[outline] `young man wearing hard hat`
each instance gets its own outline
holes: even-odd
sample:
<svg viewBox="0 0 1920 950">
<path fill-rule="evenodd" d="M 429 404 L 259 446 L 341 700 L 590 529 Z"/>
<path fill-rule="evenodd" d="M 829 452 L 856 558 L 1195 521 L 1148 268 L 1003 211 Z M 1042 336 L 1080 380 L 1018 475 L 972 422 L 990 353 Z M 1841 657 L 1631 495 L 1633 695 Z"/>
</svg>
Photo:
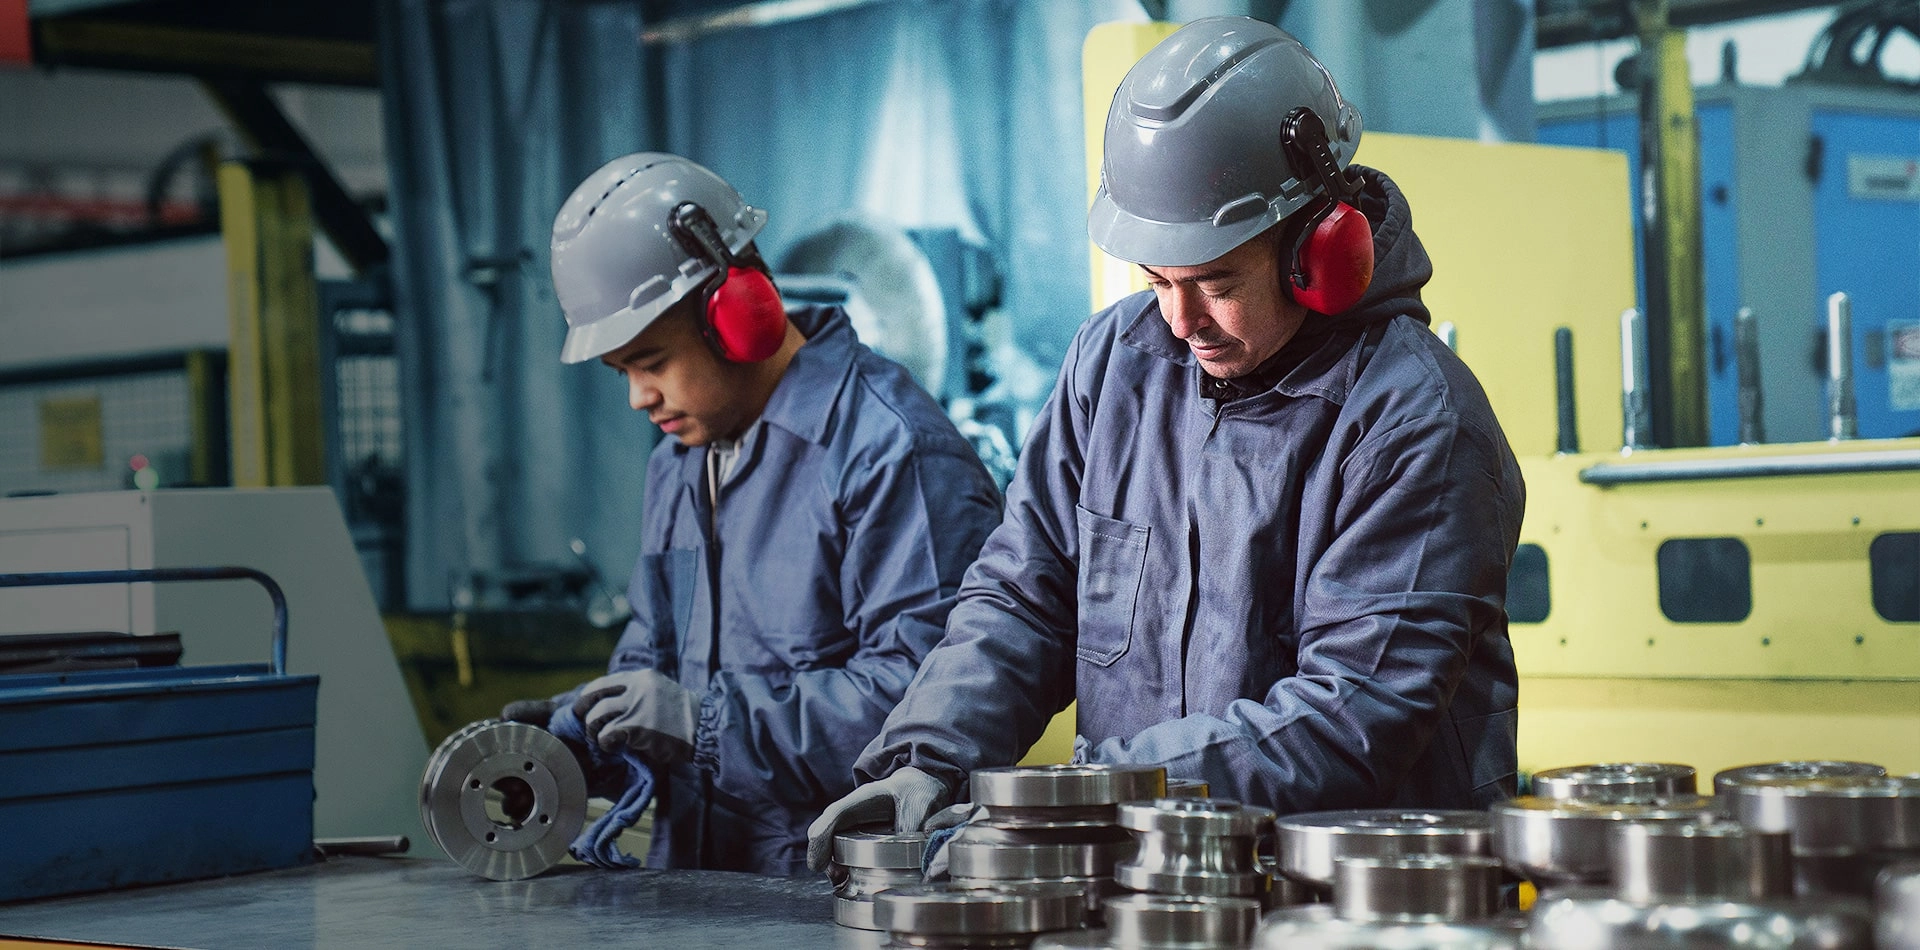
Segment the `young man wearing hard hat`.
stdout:
<svg viewBox="0 0 1920 950">
<path fill-rule="evenodd" d="M 609 663 L 610 673 L 554 701 L 516 702 L 504 715 L 546 726 L 566 712 L 603 752 L 638 755 L 656 778 L 651 866 L 794 873 L 804 866 L 805 829 L 825 805 L 853 789 L 853 759 L 875 734 L 939 636 L 962 574 L 999 518 L 999 495 L 988 473 L 933 399 L 900 367 L 859 343 L 843 309 L 826 305 L 786 309 L 751 241 L 767 218 L 714 173 L 682 157 L 644 152 L 612 161 L 581 183 L 555 217 L 551 258 L 556 291 L 569 325 L 561 358 L 569 364 L 597 359 L 625 378 L 631 405 L 665 432 L 647 466 L 641 555 L 629 589 L 634 614 Z"/>
<path fill-rule="evenodd" d="M 1012 764 L 1068 702 L 1078 699 L 1076 757 L 1092 762 L 1164 764 L 1172 777 L 1206 779 L 1215 795 L 1285 812 L 1358 807 L 1480 808 L 1514 793 L 1517 684 L 1503 601 L 1523 508 L 1522 476 L 1482 389 L 1466 366 L 1431 333 L 1419 290 L 1432 274 L 1402 193 L 1383 173 L 1350 164 L 1361 120 L 1308 50 L 1277 27 L 1241 17 L 1191 22 L 1147 54 L 1119 85 L 1107 122 L 1101 184 L 1088 219 L 1092 240 L 1110 255 L 1139 265 L 1151 285 L 1084 323 L 1024 449 L 1003 518 L 968 576 L 942 641 L 857 766 L 864 784 L 813 824 L 810 860 L 822 863 L 837 827 L 875 818 L 914 828 L 957 795 L 973 769 Z"/>
</svg>

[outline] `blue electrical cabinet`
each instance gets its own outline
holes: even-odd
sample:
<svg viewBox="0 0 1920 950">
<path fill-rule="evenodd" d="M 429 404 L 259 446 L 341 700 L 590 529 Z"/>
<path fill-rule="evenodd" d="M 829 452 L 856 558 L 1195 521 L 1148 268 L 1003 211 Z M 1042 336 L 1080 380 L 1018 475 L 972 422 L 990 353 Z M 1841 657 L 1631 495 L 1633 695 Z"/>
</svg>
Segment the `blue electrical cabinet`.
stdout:
<svg viewBox="0 0 1920 950">
<path fill-rule="evenodd" d="M 1743 306 L 1753 308 L 1760 331 L 1763 421 L 1768 442 L 1811 441 L 1828 437 L 1825 371 L 1826 299 L 1841 290 L 1852 299 L 1852 351 L 1859 434 L 1863 439 L 1920 435 L 1920 95 L 1898 90 L 1793 83 L 1776 89 L 1722 85 L 1696 89 L 1696 125 L 1699 132 L 1709 431 L 1710 444 L 1728 445 L 1738 440 L 1738 399 L 1733 338 L 1734 317 Z M 1626 150 L 1636 197 L 1642 194 L 1637 124 L 1630 98 L 1542 104 L 1537 117 L 1540 143 Z M 1640 251 L 1642 220 L 1636 213 L 1634 241 Z"/>
</svg>

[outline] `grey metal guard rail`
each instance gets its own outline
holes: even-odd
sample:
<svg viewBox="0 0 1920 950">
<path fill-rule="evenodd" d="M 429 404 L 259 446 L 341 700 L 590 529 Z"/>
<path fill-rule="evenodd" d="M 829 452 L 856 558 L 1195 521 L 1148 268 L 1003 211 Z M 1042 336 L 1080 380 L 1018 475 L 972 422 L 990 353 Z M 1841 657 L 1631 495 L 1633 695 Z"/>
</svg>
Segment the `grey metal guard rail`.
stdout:
<svg viewBox="0 0 1920 950">
<path fill-rule="evenodd" d="M 29 573 L 0 573 L 0 588 L 59 586 L 186 581 L 251 580 L 265 588 L 273 605 L 273 632 L 269 669 L 273 675 L 284 675 L 286 671 L 287 608 L 283 592 L 277 582 L 263 572 L 247 567 L 173 568 Z"/>
</svg>

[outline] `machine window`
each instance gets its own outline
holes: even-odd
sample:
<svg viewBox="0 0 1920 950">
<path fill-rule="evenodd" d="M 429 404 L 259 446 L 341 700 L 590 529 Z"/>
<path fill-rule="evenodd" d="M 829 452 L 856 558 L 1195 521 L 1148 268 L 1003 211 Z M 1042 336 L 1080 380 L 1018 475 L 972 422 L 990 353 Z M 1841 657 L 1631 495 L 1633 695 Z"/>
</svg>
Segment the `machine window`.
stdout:
<svg viewBox="0 0 1920 950">
<path fill-rule="evenodd" d="M 1506 604 L 1510 621 L 1516 623 L 1540 623 L 1546 621 L 1551 609 L 1548 554 L 1539 544 L 1523 543 L 1516 549 L 1510 571 Z"/>
<path fill-rule="evenodd" d="M 1675 623 L 1728 623 L 1744 621 L 1750 614 L 1752 606 L 1751 565 L 1749 549 L 1741 539 L 1730 537 L 1671 539 L 1661 544 L 1657 552 L 1658 589 L 1661 612 Z"/>
<path fill-rule="evenodd" d="M 1920 622 L 1920 532 L 1882 533 L 1874 539 L 1869 548 L 1872 599 L 1875 611 L 1888 622 Z"/>
</svg>

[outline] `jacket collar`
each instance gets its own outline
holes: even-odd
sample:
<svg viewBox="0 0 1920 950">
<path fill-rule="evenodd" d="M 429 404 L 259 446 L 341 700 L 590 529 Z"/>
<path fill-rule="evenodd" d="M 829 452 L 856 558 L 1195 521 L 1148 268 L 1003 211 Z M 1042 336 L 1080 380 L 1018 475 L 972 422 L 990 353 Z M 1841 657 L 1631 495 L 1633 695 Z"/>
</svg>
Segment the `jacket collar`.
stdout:
<svg viewBox="0 0 1920 950">
<path fill-rule="evenodd" d="M 761 420 L 811 442 L 824 445 L 832 429 L 834 405 L 856 361 L 859 344 L 845 311 L 837 306 L 804 305 L 788 310 L 788 317 L 806 338 L 806 342 L 795 354 L 761 414 Z"/>
</svg>

